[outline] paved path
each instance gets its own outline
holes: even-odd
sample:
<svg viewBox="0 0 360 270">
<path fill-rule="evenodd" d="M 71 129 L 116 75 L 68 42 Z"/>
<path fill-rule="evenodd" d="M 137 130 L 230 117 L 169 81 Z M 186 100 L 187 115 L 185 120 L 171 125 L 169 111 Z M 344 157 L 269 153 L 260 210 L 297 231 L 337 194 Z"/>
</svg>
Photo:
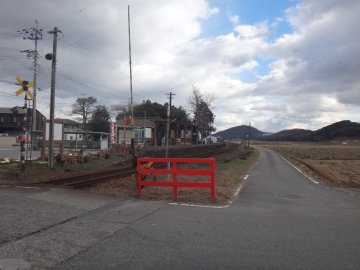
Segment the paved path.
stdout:
<svg viewBox="0 0 360 270">
<path fill-rule="evenodd" d="M 176 206 L 163 202 L 123 201 L 109 197 L 84 198 L 77 201 L 75 195 L 68 199 L 65 192 L 61 197 L 42 192 L 26 191 L 24 198 L 30 200 L 45 201 L 53 207 L 58 207 L 58 215 L 45 230 L 34 233 L 28 232 L 12 241 L 7 233 L 3 238 L 11 240 L 0 246 L 0 258 L 12 257 L 30 262 L 38 268 L 45 267 L 59 269 L 260 269 L 360 269 L 360 196 L 350 191 L 314 183 L 305 177 L 289 165 L 280 157 L 267 149 L 260 149 L 261 157 L 251 173 L 237 200 L 229 207 L 220 209 Z M 63 212 L 63 207 L 68 208 L 68 213 Z"/>
</svg>

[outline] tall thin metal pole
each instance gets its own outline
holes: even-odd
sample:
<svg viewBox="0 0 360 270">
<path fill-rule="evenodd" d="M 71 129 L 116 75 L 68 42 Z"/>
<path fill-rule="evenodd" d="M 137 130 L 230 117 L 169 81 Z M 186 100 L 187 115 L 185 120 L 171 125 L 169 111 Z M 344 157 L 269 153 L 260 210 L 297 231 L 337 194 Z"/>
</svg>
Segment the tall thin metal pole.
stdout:
<svg viewBox="0 0 360 270">
<path fill-rule="evenodd" d="M 131 124 L 132 134 L 131 139 L 134 140 L 135 136 L 134 131 L 134 109 L 132 87 L 132 75 L 131 56 L 131 43 L 130 24 L 130 5 L 128 5 L 128 21 L 129 39 L 129 57 L 130 75 L 130 97 L 131 115 Z M 133 147 L 134 146 L 134 142 L 132 142 L 131 146 Z M 134 150 L 133 148 L 132 150 Z"/>
<path fill-rule="evenodd" d="M 54 30 L 47 33 L 52 34 L 53 34 L 53 46 L 52 61 L 52 65 L 51 86 L 50 108 L 49 139 L 49 156 L 48 163 L 50 168 L 53 168 L 53 150 L 54 128 L 54 118 L 55 96 L 55 86 L 56 64 L 57 42 L 57 34 L 62 31 L 60 31 L 57 27 L 54 27 Z"/>
</svg>

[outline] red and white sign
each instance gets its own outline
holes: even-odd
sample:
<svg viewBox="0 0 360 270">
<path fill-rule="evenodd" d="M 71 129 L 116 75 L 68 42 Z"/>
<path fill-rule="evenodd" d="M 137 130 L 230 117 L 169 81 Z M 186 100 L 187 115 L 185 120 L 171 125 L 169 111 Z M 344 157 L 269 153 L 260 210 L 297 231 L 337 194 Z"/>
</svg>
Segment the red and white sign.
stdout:
<svg viewBox="0 0 360 270">
<path fill-rule="evenodd" d="M 116 143 L 115 132 L 115 125 L 113 121 L 111 121 L 110 131 L 111 133 L 110 132 L 111 142 L 112 144 Z"/>
</svg>

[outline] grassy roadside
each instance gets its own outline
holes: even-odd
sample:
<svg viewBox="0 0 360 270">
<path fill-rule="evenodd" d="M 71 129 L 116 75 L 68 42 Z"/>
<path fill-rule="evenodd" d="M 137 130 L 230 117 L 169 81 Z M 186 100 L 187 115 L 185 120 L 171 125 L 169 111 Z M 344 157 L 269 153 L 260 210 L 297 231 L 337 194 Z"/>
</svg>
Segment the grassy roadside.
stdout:
<svg viewBox="0 0 360 270">
<path fill-rule="evenodd" d="M 259 158 L 260 154 L 255 148 L 247 159 L 243 159 L 235 158 L 228 162 L 216 162 L 216 191 L 217 201 L 220 203 L 224 203 L 230 201 L 233 197 L 235 191 L 242 181 L 246 174 Z"/>
<path fill-rule="evenodd" d="M 215 189 L 216 193 L 216 204 L 226 204 L 233 199 L 234 194 L 246 174 L 255 163 L 259 156 L 259 152 L 255 148 L 246 159 L 234 158 L 228 162 L 216 161 Z M 132 198 L 137 195 L 136 184 L 133 179 L 130 177 L 119 181 L 116 179 L 99 184 L 91 188 L 90 191 L 97 193 L 115 194 Z M 207 204 L 211 203 L 209 189 L 195 188 L 197 189 L 187 188 L 179 188 L 177 202 Z M 142 199 L 166 200 L 173 201 L 172 188 L 166 187 L 147 187 L 143 189 Z M 207 179 L 200 179 L 203 177 L 195 176 L 186 176 L 184 181 L 209 181 L 208 177 L 204 177 Z M 239 152 L 237 156 L 243 156 L 243 152 Z M 192 169 L 199 169 L 198 167 L 194 168 Z M 158 176 L 156 180 L 160 180 Z"/>
<path fill-rule="evenodd" d="M 259 153 L 255 148 L 252 153 L 246 160 L 237 158 L 232 160 L 228 162 L 216 162 L 216 169 L 218 174 L 220 174 L 219 176 L 225 177 L 231 182 L 237 184 L 239 183 L 239 178 L 243 178 L 248 170 L 252 167 L 259 157 Z"/>
</svg>

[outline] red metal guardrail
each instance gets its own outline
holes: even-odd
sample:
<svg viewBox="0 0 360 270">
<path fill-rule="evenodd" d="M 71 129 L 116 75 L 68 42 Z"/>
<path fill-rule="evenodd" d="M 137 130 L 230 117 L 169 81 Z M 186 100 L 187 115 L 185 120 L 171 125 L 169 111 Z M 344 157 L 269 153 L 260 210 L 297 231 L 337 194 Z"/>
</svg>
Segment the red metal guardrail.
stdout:
<svg viewBox="0 0 360 270">
<path fill-rule="evenodd" d="M 140 196 L 142 193 L 142 187 L 147 186 L 173 187 L 173 197 L 177 199 L 178 192 L 178 188 L 209 188 L 210 190 L 211 199 L 215 201 L 215 159 L 211 158 L 152 158 L 144 157 L 142 158 L 138 158 L 137 163 L 137 182 L 138 192 Z M 178 181 L 177 175 L 202 175 L 211 177 L 209 182 L 190 182 Z M 179 162 L 183 164 L 189 163 L 204 164 L 209 164 L 209 169 L 182 169 L 178 167 Z M 167 181 L 163 181 L 147 180 L 145 178 L 150 175 L 172 175 L 172 179 Z M 170 169 L 164 169 L 151 167 L 155 163 L 161 163 L 165 165 L 170 162 Z"/>
</svg>

